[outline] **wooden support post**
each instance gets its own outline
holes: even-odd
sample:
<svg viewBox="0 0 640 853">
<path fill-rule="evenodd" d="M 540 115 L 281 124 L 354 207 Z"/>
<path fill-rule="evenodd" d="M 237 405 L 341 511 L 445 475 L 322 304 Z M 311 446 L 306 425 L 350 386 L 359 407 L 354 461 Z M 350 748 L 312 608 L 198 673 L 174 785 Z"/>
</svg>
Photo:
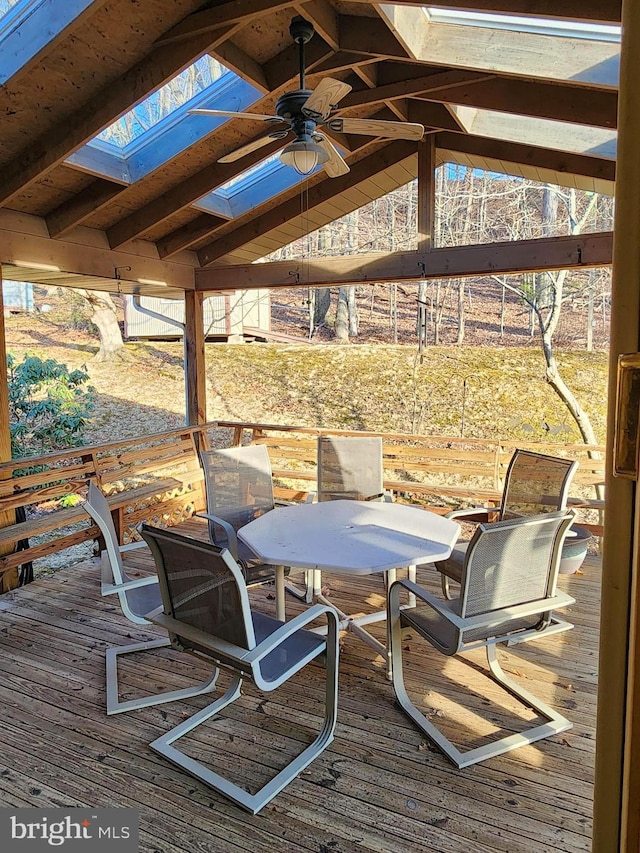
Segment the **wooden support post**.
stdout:
<svg viewBox="0 0 640 853">
<path fill-rule="evenodd" d="M 435 220 L 435 169 L 436 165 L 435 148 L 435 136 L 431 133 L 421 141 L 418 147 L 418 190 L 417 213 L 418 237 L 417 252 L 429 252 L 433 247 Z"/>
<path fill-rule="evenodd" d="M 0 461 L 7 461 L 11 459 L 11 441 L 9 423 L 8 385 L 6 363 L 6 345 L 4 315 L 4 307 L 2 293 L 2 271 L 0 266 Z M 16 566 L 0 574 L 0 594 L 18 586 L 18 567 Z M 5 527 L 15 523 L 15 510 L 8 510 L 0 514 L 0 527 Z M 0 549 L 0 555 L 12 554 L 13 546 L 6 546 Z M 10 472 L 6 472 L 5 477 L 9 476 Z"/>
<path fill-rule="evenodd" d="M 206 422 L 206 376 L 203 308 L 203 294 L 192 291 L 185 291 L 185 320 L 184 343 L 185 369 L 186 417 L 187 425 L 193 426 Z"/>
<path fill-rule="evenodd" d="M 601 641 L 599 677 L 593 848 L 594 853 L 637 852 L 640 846 L 640 678 L 640 594 L 638 580 L 640 557 L 640 521 L 638 482 L 612 477 L 612 449 L 615 426 L 616 376 L 618 355 L 640 351 L 640 163 L 636 152 L 640 135 L 640 89 L 637 84 L 640 67 L 640 5 L 634 0 L 623 0 L 616 195 L 616 223 L 614 232 L 606 487 L 607 515 L 603 547 L 603 573 L 601 615 Z"/>
</svg>

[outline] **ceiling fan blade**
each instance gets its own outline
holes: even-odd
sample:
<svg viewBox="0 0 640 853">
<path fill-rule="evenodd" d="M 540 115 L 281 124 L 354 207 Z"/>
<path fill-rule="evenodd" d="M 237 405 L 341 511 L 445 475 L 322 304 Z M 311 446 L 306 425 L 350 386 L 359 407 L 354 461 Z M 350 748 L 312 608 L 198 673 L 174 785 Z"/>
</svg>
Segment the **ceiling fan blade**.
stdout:
<svg viewBox="0 0 640 853">
<path fill-rule="evenodd" d="M 271 143 L 273 139 L 279 139 L 283 138 L 287 135 L 288 131 L 280 131 L 275 133 L 259 137 L 244 145 L 232 152 L 218 159 L 217 163 L 232 163 L 252 152 Z"/>
<path fill-rule="evenodd" d="M 336 132 L 376 136 L 395 139 L 420 140 L 424 134 L 424 126 L 420 124 L 369 119 L 338 118 L 327 121 L 327 127 Z"/>
<path fill-rule="evenodd" d="M 346 174 L 351 170 L 331 141 L 324 137 L 317 136 L 315 139 L 320 146 L 329 156 L 329 160 L 323 164 L 323 167 L 329 177 L 337 177 Z"/>
<path fill-rule="evenodd" d="M 281 121 L 280 117 L 261 114 L 232 111 L 199 108 L 188 110 L 189 114 L 207 115 L 221 117 L 240 118 L 265 121 Z"/>
<path fill-rule="evenodd" d="M 324 120 L 329 114 L 332 106 L 336 105 L 342 98 L 351 91 L 352 87 L 349 85 L 333 78 L 324 78 L 319 84 L 306 101 L 303 106 L 302 111 L 304 115 L 316 121 Z"/>
</svg>

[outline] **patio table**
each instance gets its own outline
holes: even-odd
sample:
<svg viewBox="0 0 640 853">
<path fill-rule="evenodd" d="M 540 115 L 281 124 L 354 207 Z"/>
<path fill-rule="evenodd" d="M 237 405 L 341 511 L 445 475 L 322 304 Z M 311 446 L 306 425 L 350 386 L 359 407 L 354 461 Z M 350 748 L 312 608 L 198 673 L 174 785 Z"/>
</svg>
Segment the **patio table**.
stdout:
<svg viewBox="0 0 640 853">
<path fill-rule="evenodd" d="M 285 603 L 284 566 L 314 570 L 314 599 L 335 606 L 322 595 L 319 580 L 321 571 L 358 576 L 383 573 L 387 586 L 395 580 L 396 569 L 447 559 L 460 533 L 460 526 L 455 522 L 427 510 L 398 503 L 381 503 L 346 500 L 336 500 L 274 509 L 239 529 L 238 536 L 265 562 L 276 566 L 276 610 L 278 618 L 285 619 Z M 384 610 L 362 615 L 349 615 L 339 610 L 342 628 L 352 631 L 382 655 L 387 660 L 387 674 L 390 675 L 390 659 L 386 647 L 364 629 L 363 625 L 386 619 L 386 605 Z"/>
</svg>

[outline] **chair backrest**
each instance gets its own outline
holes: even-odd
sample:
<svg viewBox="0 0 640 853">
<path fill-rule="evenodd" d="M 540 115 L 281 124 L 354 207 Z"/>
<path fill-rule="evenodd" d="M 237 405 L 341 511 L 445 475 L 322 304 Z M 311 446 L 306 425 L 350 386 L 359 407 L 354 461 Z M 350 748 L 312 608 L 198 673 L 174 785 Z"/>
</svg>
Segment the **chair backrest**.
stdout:
<svg viewBox="0 0 640 853">
<path fill-rule="evenodd" d="M 319 436 L 317 443 L 318 500 L 323 501 L 340 499 L 365 500 L 381 497 L 384 491 L 382 441 L 381 437 L 335 436 Z"/>
<path fill-rule="evenodd" d="M 201 451 L 201 459 L 204 473 L 207 501 L 207 511 L 228 521 L 236 530 L 274 508 L 273 480 L 268 450 L 264 445 L 249 445 L 249 446 Z"/>
<path fill-rule="evenodd" d="M 576 512 L 569 510 L 478 525 L 467 549 L 462 574 L 460 598 L 458 604 L 460 616 L 467 617 L 541 600 L 555 595 L 562 544 Z"/>
<path fill-rule="evenodd" d="M 114 584 L 121 584 L 131 579 L 126 574 L 124 569 L 117 535 L 108 503 L 104 495 L 94 481 L 89 481 L 88 495 L 83 507 L 87 513 L 91 516 L 98 526 L 104 540 Z"/>
<path fill-rule="evenodd" d="M 579 463 L 574 460 L 560 458 L 523 450 L 515 450 L 507 470 L 500 511 L 500 520 L 563 510 L 566 506 L 569 486 Z"/>
<path fill-rule="evenodd" d="M 151 549 L 156 565 L 165 614 L 222 641 L 244 649 L 252 649 L 256 645 L 248 596 L 241 571 L 228 550 L 178 534 L 173 531 L 144 524 L 139 527 L 140 533 Z M 212 652 L 186 637 L 169 631 L 173 643 L 186 650 L 200 652 L 212 657 Z"/>
</svg>

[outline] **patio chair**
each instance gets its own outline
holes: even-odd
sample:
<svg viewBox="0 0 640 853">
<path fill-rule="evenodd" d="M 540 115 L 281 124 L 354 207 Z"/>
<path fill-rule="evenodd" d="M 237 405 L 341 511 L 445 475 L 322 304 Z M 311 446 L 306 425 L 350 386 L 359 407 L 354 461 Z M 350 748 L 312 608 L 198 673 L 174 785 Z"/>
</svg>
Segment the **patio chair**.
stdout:
<svg viewBox="0 0 640 853">
<path fill-rule="evenodd" d="M 500 507 L 492 508 L 479 507 L 453 511 L 446 516 L 461 521 L 478 522 L 492 520 L 503 520 L 566 509 L 569 486 L 579 464 L 575 461 L 518 449 L 514 452 L 507 469 Z M 460 584 L 468 540 L 459 540 L 448 559 L 434 564 L 441 575 L 442 590 L 446 598 L 451 599 L 450 580 Z M 546 634 L 569 629 L 574 627 L 565 620 L 558 618 L 551 621 Z"/>
<path fill-rule="evenodd" d="M 317 465 L 318 501 L 341 500 L 381 501 L 392 502 L 392 495 L 383 488 L 383 461 L 382 438 L 373 436 L 332 436 L 324 435 L 317 438 Z M 316 591 L 321 588 L 321 572 L 315 569 L 313 585 Z M 416 581 L 416 567 L 412 565 L 409 569 L 409 577 Z"/>
<path fill-rule="evenodd" d="M 207 519 L 209 524 L 209 536 L 211 543 L 228 548 L 233 558 L 240 566 L 247 585 L 252 586 L 273 582 L 275 578 L 275 567 L 260 562 L 249 548 L 237 536 L 237 531 L 250 522 L 275 508 L 271 465 L 267 448 L 263 444 L 202 451 L 200 455 L 204 473 L 207 502 L 207 512 L 197 514 Z M 313 590 L 309 573 L 309 580 L 302 591 L 288 583 L 285 589 L 310 604 Z M 290 573 L 290 567 L 285 567 L 286 574 Z"/>
<path fill-rule="evenodd" d="M 228 549 L 184 537 L 172 531 L 141 525 L 141 534 L 148 543 L 155 558 L 164 607 L 163 613 L 152 615 L 152 621 L 167 629 L 173 648 L 187 652 L 231 672 L 231 684 L 221 697 L 151 743 L 151 748 L 254 815 L 259 811 L 321 753 L 333 740 L 337 712 L 338 644 L 338 613 L 331 607 L 316 604 L 286 624 L 251 609 L 242 572 Z M 214 716 L 240 697 L 243 679 L 250 679 L 260 691 L 271 692 L 321 655 L 326 669 L 324 715 L 320 730 L 312 743 L 253 795 L 209 767 L 183 753 L 172 744 Z M 305 626 L 323 615 L 327 620 L 327 636 L 305 630 Z M 234 762 L 232 746 L 228 766 Z"/>
<path fill-rule="evenodd" d="M 161 608 L 162 602 L 157 575 L 134 578 L 127 574 L 122 555 L 135 549 L 148 547 L 143 541 L 120 546 L 107 500 L 97 485 L 90 480 L 87 499 L 82 506 L 99 527 L 106 546 L 101 555 L 101 592 L 102 596 L 117 595 L 124 616 L 130 621 L 138 625 L 151 625 L 146 615 Z M 192 696 L 207 692 L 215 688 L 215 682 L 208 681 L 196 688 L 190 688 L 124 701 L 119 701 L 118 660 L 119 656 L 170 646 L 169 639 L 162 638 L 105 649 L 106 663 L 106 696 L 107 714 L 110 715 Z"/>
<path fill-rule="evenodd" d="M 570 510 L 528 517 L 522 517 L 478 526 L 467 548 L 462 573 L 460 598 L 445 602 L 410 581 L 397 581 L 391 586 L 388 605 L 393 685 L 398 702 L 406 714 L 453 763 L 461 768 L 568 729 L 572 723 L 519 685 L 504 673 L 497 659 L 496 644 L 511 640 L 514 636 L 531 635 L 545 628 L 553 609 L 573 604 L 575 599 L 556 589 L 561 547 L 575 513 Z M 484 745 L 463 751 L 453 744 L 410 699 L 404 684 L 402 631 L 405 627 L 412 629 L 443 654 L 450 656 L 480 648 L 485 648 L 491 677 L 510 694 L 548 721 L 522 732 L 509 734 Z M 403 588 L 413 592 L 420 603 L 414 610 L 400 609 L 398 596 Z M 433 671 L 433 663 L 425 663 L 425 673 Z M 420 695 L 424 697 L 425 691 L 422 685 Z"/>
<path fill-rule="evenodd" d="M 318 501 L 345 499 L 370 501 L 375 500 L 391 501 L 391 495 L 385 491 L 383 484 L 383 464 L 382 441 L 381 437 L 361 436 L 319 436 L 317 440 Z"/>
</svg>

